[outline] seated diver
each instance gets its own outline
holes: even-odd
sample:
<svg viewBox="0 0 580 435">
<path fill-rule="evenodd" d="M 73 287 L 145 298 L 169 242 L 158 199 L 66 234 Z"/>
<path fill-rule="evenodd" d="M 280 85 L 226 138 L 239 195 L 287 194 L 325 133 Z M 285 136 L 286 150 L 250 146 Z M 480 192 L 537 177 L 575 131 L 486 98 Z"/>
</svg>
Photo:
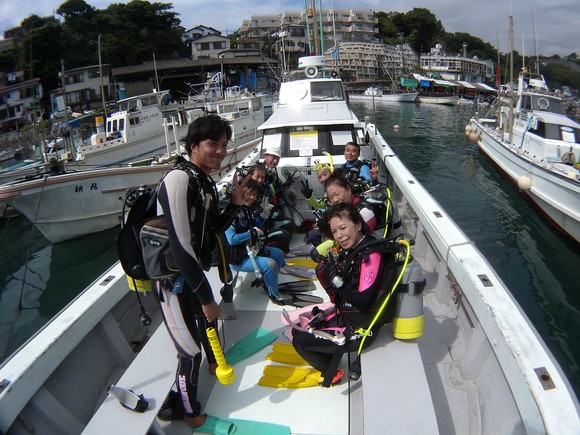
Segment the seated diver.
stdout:
<svg viewBox="0 0 580 435">
<path fill-rule="evenodd" d="M 250 207 L 255 201 L 262 187 L 254 181 L 250 179 L 247 184 L 249 192 L 246 202 L 239 210 L 231 225 L 225 232 L 225 236 L 230 247 L 228 255 L 228 261 L 232 270 L 248 272 L 254 272 L 258 269 L 263 278 L 265 286 L 271 299 L 280 304 L 286 304 L 292 302 L 292 296 L 280 293 L 278 287 L 278 273 L 284 264 L 284 252 L 276 247 L 271 246 L 260 249 L 256 252 L 255 250 L 263 233 L 255 224 L 254 218 Z"/>
<path fill-rule="evenodd" d="M 323 386 L 329 386 L 340 382 L 344 371 L 338 368 L 342 355 L 346 352 L 358 351 L 362 340 L 364 348 L 369 346 L 376 338 L 379 330 L 394 313 L 394 298 L 383 313 L 379 313 L 385 291 L 389 291 L 395 270 L 393 254 L 389 258 L 372 246 L 365 247 L 375 241 L 362 217 L 353 204 L 339 203 L 331 207 L 326 215 L 328 227 L 327 234 L 339 245 L 339 251 L 320 262 L 316 270 L 318 278 L 334 305 L 334 309 L 320 310 L 313 309 L 308 329 L 296 328 L 292 330 L 293 338 L 292 343 L 298 354 L 324 377 Z M 380 316 L 372 328 L 372 335 L 367 335 L 363 342 L 362 329 L 367 328 L 371 325 L 375 316 Z"/>
<path fill-rule="evenodd" d="M 288 219 L 279 219 L 274 204 L 271 203 L 271 197 L 265 193 L 260 201 L 258 198 L 252 206 L 252 211 L 254 211 L 256 226 L 269 236 L 265 245 L 277 247 L 286 253 L 288 253 L 292 234 L 288 228 Z M 248 174 L 252 180 L 256 181 L 260 186 L 264 186 L 267 178 L 267 171 L 266 166 L 262 163 L 258 163 L 249 168 Z"/>
</svg>

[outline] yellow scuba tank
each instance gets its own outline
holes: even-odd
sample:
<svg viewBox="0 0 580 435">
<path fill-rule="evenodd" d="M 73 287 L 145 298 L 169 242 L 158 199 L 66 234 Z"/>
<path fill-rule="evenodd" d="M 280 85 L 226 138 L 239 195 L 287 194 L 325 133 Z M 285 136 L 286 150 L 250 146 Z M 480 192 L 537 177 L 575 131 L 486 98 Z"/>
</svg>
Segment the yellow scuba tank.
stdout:
<svg viewBox="0 0 580 435">
<path fill-rule="evenodd" d="M 151 281 L 149 280 L 144 280 L 134 279 L 126 275 L 127 280 L 129 288 L 133 291 L 144 292 L 149 292 L 152 290 Z"/>
<path fill-rule="evenodd" d="M 413 260 L 408 264 L 404 273 L 402 281 L 396 294 L 397 300 L 397 304 L 392 324 L 393 334 L 394 338 L 406 340 L 417 338 L 423 336 L 424 326 L 423 293 L 426 283 L 426 279 L 418 261 Z"/>
</svg>

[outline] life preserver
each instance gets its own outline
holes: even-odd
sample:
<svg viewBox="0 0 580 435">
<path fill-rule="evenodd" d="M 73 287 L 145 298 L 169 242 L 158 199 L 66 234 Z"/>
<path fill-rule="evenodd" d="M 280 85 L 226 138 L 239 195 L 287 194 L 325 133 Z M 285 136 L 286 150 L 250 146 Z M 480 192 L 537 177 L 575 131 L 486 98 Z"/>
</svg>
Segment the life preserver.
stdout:
<svg viewBox="0 0 580 435">
<path fill-rule="evenodd" d="M 318 72 L 318 68 L 315 66 L 310 66 L 305 69 L 305 75 L 309 78 L 313 78 L 317 76 Z"/>
<path fill-rule="evenodd" d="M 538 107 L 543 110 L 547 109 L 549 106 L 549 100 L 546 98 L 542 97 L 538 99 Z"/>
</svg>

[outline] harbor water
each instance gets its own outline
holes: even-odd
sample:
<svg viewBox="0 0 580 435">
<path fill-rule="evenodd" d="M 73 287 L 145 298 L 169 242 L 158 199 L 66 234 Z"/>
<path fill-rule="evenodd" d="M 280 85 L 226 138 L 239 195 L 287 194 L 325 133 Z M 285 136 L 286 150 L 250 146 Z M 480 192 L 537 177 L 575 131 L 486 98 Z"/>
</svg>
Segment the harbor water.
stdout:
<svg viewBox="0 0 580 435">
<path fill-rule="evenodd" d="M 386 139 L 408 168 L 436 199 L 483 254 L 502 279 L 561 365 L 578 395 L 580 391 L 580 295 L 576 268 L 580 266 L 580 251 L 579 246 L 548 225 L 524 198 L 478 151 L 476 145 L 468 140 L 464 132 L 465 126 L 476 109 L 472 107 L 429 105 L 425 104 L 360 102 L 352 105 L 359 118 L 367 116 L 375 122 Z M 114 239 L 118 229 L 114 229 L 80 239 L 52 245 L 23 217 L 4 218 L 0 227 L 0 361 L 4 360 L 88 285 L 101 275 L 116 259 Z"/>
</svg>

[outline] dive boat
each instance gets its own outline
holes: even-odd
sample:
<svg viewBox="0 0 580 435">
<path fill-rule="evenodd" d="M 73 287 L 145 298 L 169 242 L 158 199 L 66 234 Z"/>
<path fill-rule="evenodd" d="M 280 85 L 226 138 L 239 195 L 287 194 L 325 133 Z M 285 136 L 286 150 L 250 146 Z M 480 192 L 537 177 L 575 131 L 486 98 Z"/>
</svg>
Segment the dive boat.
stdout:
<svg viewBox="0 0 580 435">
<path fill-rule="evenodd" d="M 268 147 L 281 147 L 281 158 L 278 170 L 282 180 L 294 178 L 285 198 L 306 218 L 314 217 L 300 190 L 300 181 L 308 181 L 319 197 L 322 192 L 314 168 L 315 163 L 343 164 L 345 143 L 355 141 L 361 144 L 361 158 L 378 162 L 380 183 L 389 184 L 402 224 L 399 230 L 410 243 L 415 266 L 402 276 L 404 286 L 426 279 L 424 293 L 399 292 L 397 298 L 412 298 L 410 317 L 424 319 L 420 333 L 395 338 L 393 325 L 385 324 L 372 346 L 361 353 L 362 374 L 357 380 L 345 376 L 339 384 L 327 389 L 317 386 L 290 389 L 259 386 L 273 341 L 288 343 L 283 311 L 295 315 L 294 307 L 275 305 L 262 291 L 252 286 L 254 275 L 240 272 L 235 279 L 233 302 L 221 302 L 223 317 L 218 333 L 226 356 L 235 343 L 245 342 L 244 358 L 232 364 L 236 376 L 228 386 L 209 375 L 205 359 L 201 366 L 198 398 L 205 414 L 255 423 L 253 434 L 356 434 L 543 433 L 576 434 L 580 432 L 579 401 L 557 362 L 489 263 L 403 163 L 370 120 L 359 120 L 347 103 L 342 81 L 326 69 L 323 55 L 300 59 L 301 69 L 281 84 L 278 106 L 271 117 L 260 126 L 262 140 L 239 165 L 253 165 Z M 0 366 L 0 431 L 5 433 L 82 434 L 129 433 L 191 434 L 192 429 L 182 421 L 163 422 L 156 416 L 175 382 L 176 352 L 167 333 L 154 296 L 140 293 L 145 313 L 139 307 L 120 264 L 116 263 Z M 217 301 L 222 287 L 216 268 L 207 272 Z M 137 405 L 139 396 L 149 405 L 139 413 L 120 404 Z M 297 232 L 291 242 L 296 254 L 304 242 Z M 233 170 L 219 181 L 218 191 L 233 179 Z M 313 294 L 329 299 L 317 280 Z M 348 374 L 351 359 L 344 355 L 341 365 Z M 280 276 L 280 282 L 291 280 L 289 275 Z M 261 338 L 270 335 L 269 344 Z"/>
<path fill-rule="evenodd" d="M 511 92 L 500 95 L 495 106 L 495 117 L 481 117 L 476 113 L 466 128 L 466 133 L 472 141 L 476 142 L 479 149 L 522 192 L 549 222 L 576 242 L 580 242 L 580 124 L 567 117 L 564 110 L 561 97 L 549 91 L 543 76 L 524 71 L 519 74 L 514 107 L 511 102 Z"/>
<path fill-rule="evenodd" d="M 415 102 L 418 92 L 398 92 L 386 93 L 381 89 L 377 87 L 370 87 L 365 90 L 363 94 L 349 94 L 349 99 L 355 101 L 366 101 L 389 102 Z"/>
</svg>

